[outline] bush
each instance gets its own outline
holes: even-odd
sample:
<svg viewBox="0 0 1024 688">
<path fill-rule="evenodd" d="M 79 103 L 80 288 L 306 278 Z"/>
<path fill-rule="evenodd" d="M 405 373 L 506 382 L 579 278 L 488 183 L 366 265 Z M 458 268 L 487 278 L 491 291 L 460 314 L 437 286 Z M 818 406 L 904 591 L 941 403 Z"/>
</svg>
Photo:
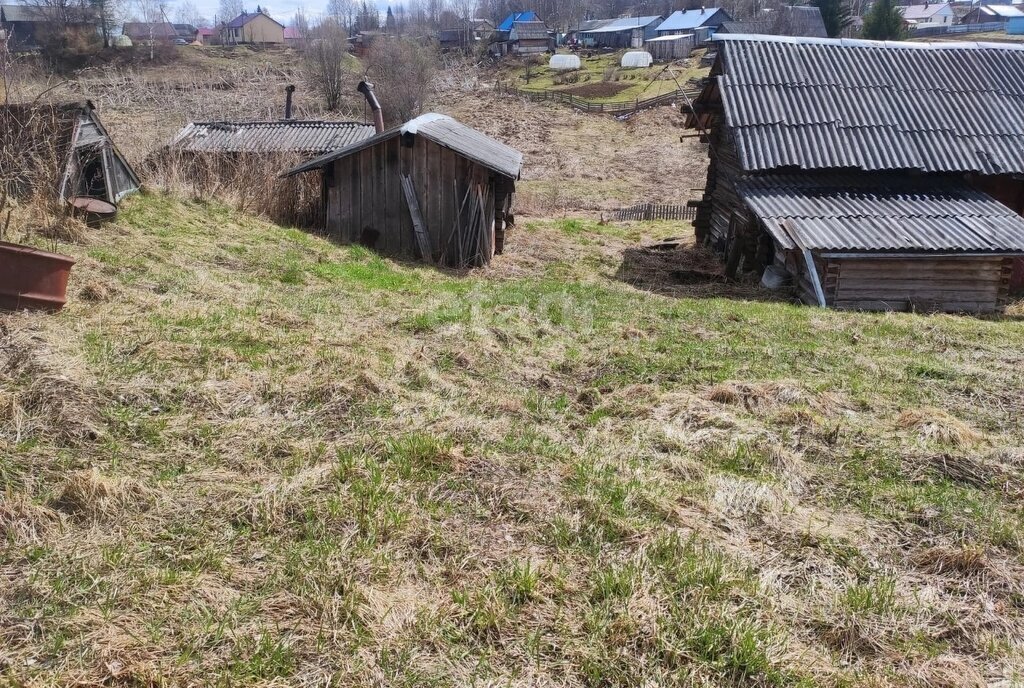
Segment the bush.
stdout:
<svg viewBox="0 0 1024 688">
<path fill-rule="evenodd" d="M 367 58 L 367 74 L 375 86 L 375 92 L 382 108 L 386 125 L 394 125 L 408 120 L 420 113 L 432 87 L 433 79 L 438 66 L 439 57 L 435 49 L 410 41 L 398 39 L 381 39 L 374 42 Z"/>
<path fill-rule="evenodd" d="M 351 91 L 351 80 L 353 58 L 347 53 L 347 35 L 339 26 L 331 24 L 321 28 L 320 35 L 309 43 L 303 57 L 303 70 L 306 81 L 311 84 L 323 99 L 327 110 L 334 111 L 340 108 L 344 96 Z"/>
</svg>

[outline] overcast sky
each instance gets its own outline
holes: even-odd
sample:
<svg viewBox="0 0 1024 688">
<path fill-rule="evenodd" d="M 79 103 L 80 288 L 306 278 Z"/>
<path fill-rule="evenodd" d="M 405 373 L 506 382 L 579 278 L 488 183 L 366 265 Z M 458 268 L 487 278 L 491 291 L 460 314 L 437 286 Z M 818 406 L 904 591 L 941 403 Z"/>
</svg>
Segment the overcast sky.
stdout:
<svg viewBox="0 0 1024 688">
<path fill-rule="evenodd" d="M 265 4 L 259 0 L 245 0 L 245 10 L 253 13 L 258 5 L 267 8 L 273 18 L 286 25 L 290 24 L 297 10 L 301 8 L 305 11 L 306 16 L 311 19 L 325 13 L 328 0 L 272 0 Z M 211 24 L 218 11 L 219 0 L 192 0 L 203 15 Z M 174 21 L 177 9 L 178 2 L 169 2 L 168 16 Z M 388 2 L 384 0 L 378 0 L 377 4 L 382 14 L 386 13 Z"/>
</svg>

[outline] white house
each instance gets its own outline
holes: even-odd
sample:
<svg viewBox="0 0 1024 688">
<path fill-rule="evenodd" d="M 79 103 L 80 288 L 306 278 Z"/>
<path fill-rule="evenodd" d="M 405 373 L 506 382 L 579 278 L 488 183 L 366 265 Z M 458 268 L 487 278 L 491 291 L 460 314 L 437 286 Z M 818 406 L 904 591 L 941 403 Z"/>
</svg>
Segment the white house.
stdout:
<svg viewBox="0 0 1024 688">
<path fill-rule="evenodd" d="M 955 21 L 955 14 L 950 3 L 926 3 L 922 5 L 912 5 L 900 7 L 905 21 L 913 27 L 936 25 L 952 25 Z"/>
</svg>

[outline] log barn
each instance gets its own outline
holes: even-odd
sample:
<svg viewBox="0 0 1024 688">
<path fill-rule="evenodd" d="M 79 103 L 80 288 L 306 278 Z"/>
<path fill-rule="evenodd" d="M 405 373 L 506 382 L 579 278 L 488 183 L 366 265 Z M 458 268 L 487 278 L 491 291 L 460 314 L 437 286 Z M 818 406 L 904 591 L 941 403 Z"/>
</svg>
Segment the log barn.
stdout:
<svg viewBox="0 0 1024 688">
<path fill-rule="evenodd" d="M 359 243 L 387 255 L 413 257 L 454 268 L 486 265 L 494 254 L 502 252 L 506 222 L 510 217 L 512 198 L 522 165 L 521 153 L 447 116 L 429 112 L 399 126 L 287 170 L 286 176 L 322 169 L 326 233 L 343 243 Z"/>
<path fill-rule="evenodd" d="M 1024 248 L 1024 46 L 965 43 L 903 43 L 745 35 L 717 35 L 718 57 L 687 121 L 709 145 L 709 173 L 695 221 L 697 239 L 722 254 L 730 277 L 741 271 L 764 275 L 764 282 L 788 281 L 804 303 L 848 309 L 989 312 L 1000 310 L 1020 287 Z"/>
</svg>

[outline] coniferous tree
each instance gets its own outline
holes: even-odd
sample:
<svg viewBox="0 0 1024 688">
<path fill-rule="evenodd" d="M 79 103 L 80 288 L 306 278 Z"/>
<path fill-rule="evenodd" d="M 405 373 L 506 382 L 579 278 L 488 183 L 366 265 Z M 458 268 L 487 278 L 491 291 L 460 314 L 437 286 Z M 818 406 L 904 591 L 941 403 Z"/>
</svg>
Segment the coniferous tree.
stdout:
<svg viewBox="0 0 1024 688">
<path fill-rule="evenodd" d="M 839 37 L 842 33 L 852 22 L 853 18 L 851 9 L 845 0 L 814 0 L 813 5 L 819 8 L 826 30 L 828 37 Z"/>
<path fill-rule="evenodd" d="M 862 36 L 867 39 L 874 40 L 901 40 L 905 38 L 907 33 L 903 16 L 894 0 L 876 0 L 864 17 Z"/>
</svg>

